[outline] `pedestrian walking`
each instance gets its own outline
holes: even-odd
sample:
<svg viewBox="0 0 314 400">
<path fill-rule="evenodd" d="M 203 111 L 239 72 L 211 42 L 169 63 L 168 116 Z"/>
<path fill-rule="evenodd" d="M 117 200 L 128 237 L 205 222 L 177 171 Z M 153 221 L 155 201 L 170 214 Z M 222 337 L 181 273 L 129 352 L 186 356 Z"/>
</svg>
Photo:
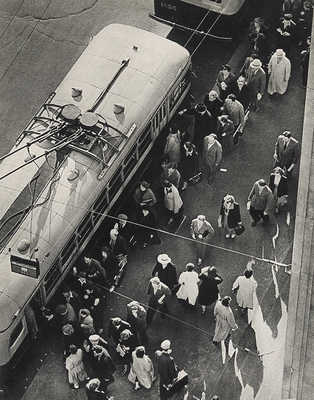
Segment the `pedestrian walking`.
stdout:
<svg viewBox="0 0 314 400">
<path fill-rule="evenodd" d="M 76 345 L 80 342 L 78 336 L 75 331 L 74 327 L 70 324 L 65 324 L 61 329 L 62 333 L 63 345 L 63 354 L 66 358 L 70 353 L 70 346 L 74 344 Z"/>
<path fill-rule="evenodd" d="M 228 95 L 224 103 L 223 108 L 223 113 L 228 115 L 229 119 L 233 122 L 234 128 L 234 130 L 238 129 L 239 134 L 242 134 L 244 126 L 244 108 L 240 101 L 238 101 L 235 95 L 236 94 L 231 94 L 229 95 Z"/>
<path fill-rule="evenodd" d="M 154 372 L 154 367 L 152 362 L 148 355 L 145 354 L 145 346 L 138 346 L 132 353 L 132 363 L 130 371 L 128 376 L 128 380 L 135 385 L 133 390 L 138 390 L 142 387 L 149 389 L 151 388 L 153 383 L 155 379 Z"/>
<path fill-rule="evenodd" d="M 218 285 L 223 282 L 223 278 L 217 274 L 217 269 L 213 266 L 208 266 L 201 269 L 199 276 L 199 289 L 198 302 L 201 306 L 202 311 L 201 312 L 203 316 L 206 311 L 207 307 L 213 304 L 218 300 L 219 296 L 219 290 Z"/>
<path fill-rule="evenodd" d="M 83 258 L 83 262 L 84 266 L 83 267 L 86 274 L 86 278 L 93 281 L 93 282 L 105 284 L 107 280 L 107 277 L 106 272 L 99 261 L 92 257 L 86 254 Z"/>
<path fill-rule="evenodd" d="M 92 350 L 93 354 L 92 365 L 95 376 L 100 379 L 101 383 L 103 387 L 107 386 L 115 380 L 113 375 L 116 370 L 116 367 L 107 349 L 98 344 L 93 346 Z"/>
<path fill-rule="evenodd" d="M 164 155 L 168 157 L 169 161 L 174 167 L 178 167 L 179 163 L 180 163 L 181 151 L 181 141 L 182 139 L 181 134 L 179 130 L 175 130 L 171 127 L 170 126 L 164 149 Z"/>
<path fill-rule="evenodd" d="M 229 239 L 229 238 L 234 239 L 236 236 L 235 228 L 242 225 L 241 218 L 240 209 L 239 204 L 235 202 L 234 196 L 227 194 L 223 198 L 218 219 L 218 228 L 224 228 L 226 238 Z"/>
<path fill-rule="evenodd" d="M 246 85 L 246 81 L 245 76 L 241 75 L 240 75 L 235 83 L 232 88 L 232 94 L 234 94 L 235 95 L 237 100 L 241 103 L 245 111 L 248 109 L 250 98 L 248 86 Z"/>
<path fill-rule="evenodd" d="M 286 92 L 291 73 L 291 65 L 290 60 L 286 57 L 285 52 L 281 49 L 277 49 L 271 58 L 268 65 L 268 69 L 269 77 L 268 86 L 267 90 L 270 95 L 278 94 L 282 95 Z"/>
<path fill-rule="evenodd" d="M 151 212 L 147 206 L 143 206 L 139 213 L 138 218 L 137 216 L 137 221 L 140 226 L 137 227 L 136 236 L 136 241 L 140 248 L 144 248 L 151 244 L 160 244 L 161 242 L 156 229 L 157 227 L 157 221 L 155 215 Z"/>
<path fill-rule="evenodd" d="M 77 326 L 77 316 L 71 304 L 69 303 L 65 303 L 67 304 L 61 304 L 57 305 L 55 310 L 56 316 L 56 321 L 55 321 L 59 329 L 60 328 L 61 329 L 64 325 L 69 324 L 73 326 Z"/>
<path fill-rule="evenodd" d="M 172 262 L 171 258 L 166 254 L 159 254 L 157 257 L 157 262 L 152 272 L 152 277 L 153 277 L 157 276 L 160 280 L 163 283 L 172 291 L 176 290 L 178 282 L 177 278 L 177 274 L 175 266 Z"/>
<path fill-rule="evenodd" d="M 222 147 L 218 140 L 216 134 L 210 134 L 204 138 L 203 155 L 203 161 L 205 169 L 206 175 L 207 173 L 208 184 L 213 183 L 215 177 L 216 171 L 217 171 L 222 160 L 222 151 L 223 153 Z"/>
<path fill-rule="evenodd" d="M 215 232 L 212 226 L 206 219 L 205 215 L 199 215 L 194 219 L 192 220 L 190 229 L 192 238 L 198 242 L 196 242 L 197 260 L 197 265 L 201 265 L 202 261 L 205 259 L 207 248 L 206 244 L 210 242 L 208 241 L 213 237 Z"/>
<path fill-rule="evenodd" d="M 91 315 L 90 311 L 87 309 L 80 309 L 79 314 L 79 325 L 81 334 L 83 338 L 87 338 L 91 335 L 95 333 L 94 322 L 93 318 Z"/>
<path fill-rule="evenodd" d="M 182 145 L 181 162 L 179 167 L 181 175 L 183 182 L 181 190 L 184 191 L 187 187 L 190 180 L 197 174 L 198 170 L 198 154 L 195 145 L 192 143 L 187 141 Z"/>
<path fill-rule="evenodd" d="M 286 54 L 289 54 L 291 49 L 292 44 L 294 40 L 295 31 L 296 27 L 296 24 L 293 19 L 293 15 L 290 13 L 285 13 L 282 18 L 278 27 L 276 30 L 277 34 L 277 48 L 280 48 L 284 50 Z"/>
<path fill-rule="evenodd" d="M 146 331 L 147 329 L 147 314 L 146 310 L 138 301 L 133 301 L 127 304 L 127 322 L 131 325 L 131 329 L 137 337 L 138 343 L 142 345 L 148 343 L 148 339 Z"/>
<path fill-rule="evenodd" d="M 223 102 L 229 93 L 230 95 L 230 91 L 236 79 L 235 75 L 234 74 L 231 69 L 231 65 L 225 64 L 218 73 L 216 84 L 219 90 L 219 97 Z"/>
<path fill-rule="evenodd" d="M 203 101 L 207 109 L 211 114 L 213 118 L 217 120 L 217 118 L 221 113 L 221 108 L 223 105 L 223 103 L 218 94 L 215 90 L 210 90 L 208 94 L 206 94 Z"/>
<path fill-rule="evenodd" d="M 264 21 L 261 17 L 256 17 L 251 23 L 249 29 L 249 33 L 248 37 L 249 37 L 250 50 L 258 55 L 263 62 L 267 58 L 268 52 L 268 43 L 267 32 L 266 27 Z"/>
<path fill-rule="evenodd" d="M 278 214 L 281 208 L 285 206 L 288 202 L 288 180 L 283 169 L 279 167 L 275 167 L 271 173 L 270 176 L 269 182 L 269 186 L 273 194 L 275 203 L 275 210 L 276 214 Z"/>
<path fill-rule="evenodd" d="M 266 82 L 266 76 L 265 72 L 262 67 L 262 62 L 258 59 L 254 59 L 251 63 L 247 73 L 247 78 L 246 82 L 249 92 L 251 109 L 254 111 L 258 111 L 258 105 L 261 100 L 265 90 Z"/>
<path fill-rule="evenodd" d="M 86 385 L 86 391 L 87 399 L 90 400 L 113 400 L 114 398 L 106 393 L 106 389 L 101 387 L 101 383 L 99 379 L 97 378 L 92 378 Z"/>
<path fill-rule="evenodd" d="M 171 295 L 171 291 L 168 286 L 161 282 L 158 277 L 154 277 L 150 279 L 148 290 L 149 300 L 148 304 L 149 306 L 147 313 L 147 325 L 151 324 L 156 311 L 161 311 L 161 319 L 165 318 L 165 313 L 168 313 L 167 298 Z"/>
<path fill-rule="evenodd" d="M 131 325 L 127 322 L 123 320 L 119 317 L 113 317 L 115 318 L 110 318 L 109 322 L 108 333 L 108 337 L 112 339 L 115 345 L 117 345 L 119 341 L 121 332 L 126 329 L 131 329 Z"/>
<path fill-rule="evenodd" d="M 302 77 L 302 82 L 304 87 L 308 86 L 307 85 L 308 75 L 309 63 L 310 53 L 311 37 L 312 36 L 309 36 L 306 41 L 307 46 L 306 47 L 306 48 L 302 50 L 300 54 L 301 56 Z"/>
<path fill-rule="evenodd" d="M 265 224 L 269 222 L 269 214 L 273 208 L 274 204 L 274 198 L 271 189 L 267 185 L 264 179 L 258 179 L 254 184 L 249 194 L 248 199 L 247 208 L 252 218 L 252 226 L 256 226 L 260 219 L 263 219 L 263 223 Z"/>
<path fill-rule="evenodd" d="M 279 134 L 277 141 L 275 145 L 275 150 L 274 154 L 275 166 L 278 166 L 285 170 L 288 178 L 291 177 L 293 170 L 298 162 L 300 157 L 300 147 L 299 143 L 292 135 L 290 131 L 284 131 L 280 136 Z"/>
<path fill-rule="evenodd" d="M 185 302 L 189 305 L 194 307 L 195 306 L 199 291 L 199 285 L 198 287 L 199 279 L 198 274 L 195 270 L 194 263 L 186 263 L 186 271 L 182 272 L 179 277 L 179 281 L 178 282 L 180 286 L 178 291 L 176 295 L 179 300 L 183 300 Z"/>
<path fill-rule="evenodd" d="M 65 366 L 68 373 L 68 380 L 70 385 L 73 385 L 74 389 L 79 389 L 80 382 L 84 382 L 87 378 L 87 374 L 84 367 L 83 360 L 83 354 L 82 350 L 78 348 L 73 344 L 69 348 L 70 355 L 66 359 Z"/>
<path fill-rule="evenodd" d="M 176 377 L 178 373 L 176 365 L 174 361 L 173 357 L 171 357 L 172 350 L 171 349 L 171 344 L 170 340 L 165 340 L 160 344 L 161 350 L 156 352 L 157 358 L 157 368 L 159 376 L 160 400 L 166 400 L 170 397 L 168 389 L 170 384 L 171 385 Z"/>
<path fill-rule="evenodd" d="M 151 190 L 150 185 L 147 181 L 141 181 L 139 185 L 136 189 L 133 197 L 135 204 L 139 210 L 142 206 L 147 206 L 151 208 L 157 203 L 156 197 L 153 191 Z"/>
<path fill-rule="evenodd" d="M 128 244 L 125 238 L 120 234 L 119 230 L 115 227 L 114 228 L 110 230 L 110 237 L 109 246 L 114 256 L 118 261 L 123 257 L 127 256 L 129 248 L 128 249 Z"/>
<path fill-rule="evenodd" d="M 117 221 L 114 225 L 114 228 L 116 228 L 121 236 L 126 240 L 127 244 L 133 246 L 134 244 L 134 226 L 128 222 L 130 218 L 125 214 L 121 213 L 117 215 Z"/>
<path fill-rule="evenodd" d="M 136 336 L 128 329 L 126 329 L 121 332 L 118 345 L 117 344 L 116 350 L 120 357 L 123 363 L 123 375 L 127 373 L 129 369 L 131 363 L 132 357 L 132 353 L 138 344 Z"/>
<path fill-rule="evenodd" d="M 217 137 L 222 147 L 224 154 L 230 151 L 232 147 L 232 145 L 237 143 L 238 139 L 235 142 L 234 136 L 235 130 L 235 126 L 233 122 L 229 117 L 229 116 L 225 114 L 218 117 L 217 133 Z"/>
<path fill-rule="evenodd" d="M 178 223 L 179 223 L 180 218 L 182 215 L 183 206 L 183 202 L 179 193 L 178 189 L 171 183 L 167 180 L 166 179 L 163 183 L 164 187 L 164 205 L 167 211 L 168 215 L 168 220 L 167 225 L 169 225 L 173 223 L 173 222 Z"/>
<path fill-rule="evenodd" d="M 216 321 L 215 329 L 215 333 L 213 339 L 213 343 L 216 345 L 225 340 L 227 345 L 230 338 L 232 331 L 237 329 L 238 327 L 235 321 L 233 313 L 230 306 L 231 299 L 229 296 L 225 296 L 222 300 L 217 300 L 214 310 L 214 314 Z"/>
<path fill-rule="evenodd" d="M 177 168 L 170 162 L 166 159 L 167 160 L 163 160 L 161 164 L 162 170 L 160 181 L 162 186 L 164 184 L 162 183 L 166 180 L 170 182 L 172 184 L 179 190 L 180 190 L 181 184 L 181 175 Z"/>
<path fill-rule="evenodd" d="M 200 150 L 203 144 L 203 140 L 206 135 L 210 132 L 215 132 L 216 126 L 216 121 L 203 103 L 199 103 L 194 107 L 190 109 L 183 109 L 177 114 L 182 115 L 187 114 L 194 115 L 195 119 L 194 128 L 194 132 L 195 130 L 193 141 L 198 151 Z"/>
<path fill-rule="evenodd" d="M 254 303 L 254 296 L 256 292 L 257 283 L 253 277 L 253 270 L 245 270 L 243 275 L 237 277 L 233 284 L 232 288 L 232 292 L 236 295 L 236 301 L 243 313 L 247 311 L 247 309 L 253 309 Z"/>
</svg>

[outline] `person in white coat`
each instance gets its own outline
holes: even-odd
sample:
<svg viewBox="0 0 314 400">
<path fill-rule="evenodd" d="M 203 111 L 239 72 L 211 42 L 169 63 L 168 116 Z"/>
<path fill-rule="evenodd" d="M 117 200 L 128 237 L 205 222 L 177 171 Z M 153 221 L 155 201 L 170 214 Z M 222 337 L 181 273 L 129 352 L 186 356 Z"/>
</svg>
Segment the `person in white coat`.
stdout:
<svg viewBox="0 0 314 400">
<path fill-rule="evenodd" d="M 180 287 L 176 295 L 178 299 L 186 301 L 190 306 L 195 306 L 199 291 L 199 285 L 198 287 L 199 279 L 198 275 L 194 268 L 194 264 L 189 262 L 186 266 L 186 271 L 182 272 L 179 277 L 179 283 Z"/>
<path fill-rule="evenodd" d="M 145 348 L 142 346 L 138 346 L 132 353 L 132 363 L 129 375 L 128 376 L 128 380 L 135 385 L 133 389 L 138 390 L 142 386 L 147 389 L 151 389 L 154 379 L 155 381 L 154 373 L 154 369 L 153 364 L 151 360 L 145 353 Z"/>
<path fill-rule="evenodd" d="M 277 49 L 270 59 L 268 66 L 269 79 L 267 92 L 271 95 L 276 94 L 283 95 L 287 91 L 288 83 L 290 78 L 291 72 L 291 65 L 290 60 L 286 57 L 285 52 L 281 49 Z"/>
<path fill-rule="evenodd" d="M 257 283 L 253 277 L 253 271 L 249 269 L 246 269 L 243 275 L 238 277 L 234 282 L 232 288 L 233 293 L 236 293 L 236 299 L 239 306 L 244 313 L 248 309 L 253 309 L 254 303 L 254 296 L 257 287 Z"/>
</svg>

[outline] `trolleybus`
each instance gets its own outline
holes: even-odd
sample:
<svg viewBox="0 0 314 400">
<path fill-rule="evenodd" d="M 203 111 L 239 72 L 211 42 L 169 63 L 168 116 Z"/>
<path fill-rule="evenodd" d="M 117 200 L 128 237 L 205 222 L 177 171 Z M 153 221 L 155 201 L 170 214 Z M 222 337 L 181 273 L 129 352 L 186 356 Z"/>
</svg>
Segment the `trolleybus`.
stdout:
<svg viewBox="0 0 314 400">
<path fill-rule="evenodd" d="M 0 158 L 0 191 L 1 227 L 15 214 L 21 196 L 43 171 L 44 165 L 49 164 L 52 172 L 38 195 L 31 198 L 31 205 L 27 205 L 6 234 L 1 236 L 0 267 L 0 368 L 2 382 L 12 365 L 16 363 L 29 336 L 29 328 L 24 310 L 32 300 L 44 307 L 53 296 L 71 267 L 83 250 L 136 172 L 140 168 L 162 129 L 167 125 L 188 92 L 191 62 L 189 52 L 179 45 L 149 32 L 125 25 L 115 24 L 106 27 L 93 39 L 53 94 L 49 97 L 19 136 L 10 153 Z M 52 166 L 51 154 L 56 155 Z"/>
</svg>

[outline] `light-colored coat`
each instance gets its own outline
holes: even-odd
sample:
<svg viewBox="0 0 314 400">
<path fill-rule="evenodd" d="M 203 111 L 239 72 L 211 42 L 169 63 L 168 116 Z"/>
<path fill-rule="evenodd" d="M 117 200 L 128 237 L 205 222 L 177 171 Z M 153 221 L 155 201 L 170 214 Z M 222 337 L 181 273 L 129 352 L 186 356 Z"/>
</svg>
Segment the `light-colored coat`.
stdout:
<svg viewBox="0 0 314 400">
<path fill-rule="evenodd" d="M 181 208 L 183 204 L 183 202 L 180 196 L 178 189 L 172 184 L 171 185 L 171 189 L 172 189 L 170 193 L 167 192 L 166 188 L 164 188 L 164 204 L 167 209 L 175 214 L 177 214 Z"/>
<path fill-rule="evenodd" d="M 223 110 L 224 108 L 224 113 L 228 114 L 229 118 L 230 118 L 236 127 L 241 124 L 242 126 L 244 122 L 244 108 L 242 104 L 237 100 L 233 101 L 232 99 L 227 98 L 224 103 Z"/>
<path fill-rule="evenodd" d="M 208 136 L 204 137 L 203 156 L 204 163 L 210 167 L 211 169 L 215 167 L 217 165 L 219 165 L 222 159 L 222 147 L 220 143 L 216 140 L 214 142 L 209 148 L 208 143 Z"/>
<path fill-rule="evenodd" d="M 154 378 L 154 369 L 153 364 L 150 358 L 146 354 L 141 358 L 136 357 L 136 349 L 132 353 L 132 364 L 128 378 L 129 381 L 134 384 L 137 379 L 140 384 L 147 389 L 151 388 Z"/>
<path fill-rule="evenodd" d="M 242 308 L 246 308 L 253 309 L 254 301 L 254 294 L 256 290 L 257 284 L 257 283 L 253 277 L 247 278 L 244 276 L 239 276 L 235 281 L 233 284 L 232 290 L 236 290 L 237 288 L 237 292 L 236 297 L 238 305 Z"/>
<path fill-rule="evenodd" d="M 248 200 L 251 201 L 251 207 L 252 207 L 257 210 L 261 210 L 266 212 L 269 213 L 273 207 L 274 205 L 274 200 L 272 192 L 270 188 L 266 185 L 263 188 L 261 192 L 259 192 L 259 186 L 257 182 L 255 182 L 248 197 Z"/>
<path fill-rule="evenodd" d="M 68 372 L 68 377 L 70 385 L 71 384 L 78 385 L 80 381 L 81 382 L 82 382 L 87 379 L 87 374 L 84 367 L 83 360 L 83 353 L 81 349 L 78 349 L 76 353 L 77 354 L 70 354 L 66 359 L 66 361 L 65 365 Z"/>
<path fill-rule="evenodd" d="M 167 138 L 165 147 L 164 152 L 164 154 L 168 156 L 170 162 L 174 164 L 176 167 L 180 163 L 181 153 L 181 140 L 179 132 L 175 133 L 170 133 Z"/>
<path fill-rule="evenodd" d="M 267 92 L 271 95 L 275 93 L 283 94 L 286 92 L 291 72 L 291 64 L 288 58 L 284 56 L 278 63 L 277 61 L 277 55 L 273 53 L 268 65 L 269 79 Z"/>
<path fill-rule="evenodd" d="M 194 305 L 195 305 L 197 297 L 198 297 L 199 289 L 198 284 L 199 280 L 197 272 L 193 271 L 185 271 L 180 274 L 179 281 L 180 287 L 176 295 L 178 299 L 187 300 L 188 300 L 189 304 Z"/>
<path fill-rule="evenodd" d="M 230 307 L 226 307 L 222 305 L 221 301 L 217 301 L 214 310 L 214 315 L 216 319 L 215 332 L 214 336 L 213 341 L 220 342 L 226 339 L 232 330 L 234 330 L 238 327 L 235 321 L 233 313 Z"/>
</svg>

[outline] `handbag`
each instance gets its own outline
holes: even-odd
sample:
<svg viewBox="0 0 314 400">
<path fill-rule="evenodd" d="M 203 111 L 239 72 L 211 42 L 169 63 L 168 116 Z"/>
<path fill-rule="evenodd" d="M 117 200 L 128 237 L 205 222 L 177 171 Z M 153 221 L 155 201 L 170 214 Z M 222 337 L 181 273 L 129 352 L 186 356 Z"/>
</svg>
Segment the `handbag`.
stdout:
<svg viewBox="0 0 314 400">
<path fill-rule="evenodd" d="M 244 225 L 240 224 L 241 225 L 237 225 L 234 229 L 237 236 L 238 234 L 238 236 L 244 233 L 245 229 Z"/>
<path fill-rule="evenodd" d="M 169 395 L 171 395 L 177 392 L 183 388 L 188 382 L 188 373 L 183 369 L 179 371 L 177 376 L 173 381 L 172 383 L 166 386 L 165 384 L 164 386 L 167 391 Z"/>
</svg>

